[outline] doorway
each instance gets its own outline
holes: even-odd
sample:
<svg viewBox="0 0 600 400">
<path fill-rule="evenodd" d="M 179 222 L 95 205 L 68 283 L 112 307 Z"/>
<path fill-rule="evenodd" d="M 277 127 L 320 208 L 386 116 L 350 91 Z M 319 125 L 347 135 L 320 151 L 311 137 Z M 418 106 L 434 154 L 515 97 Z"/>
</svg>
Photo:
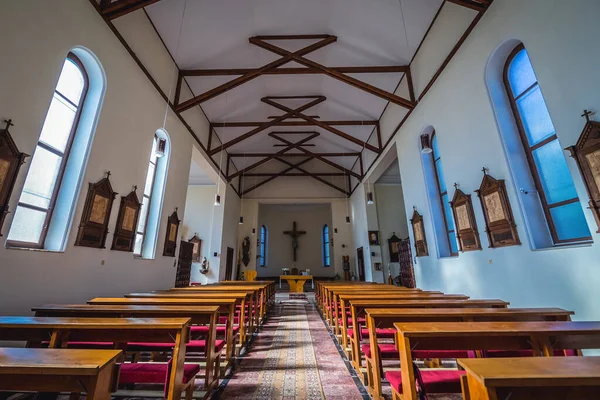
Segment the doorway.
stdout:
<svg viewBox="0 0 600 400">
<path fill-rule="evenodd" d="M 233 270 L 234 253 L 234 249 L 229 247 L 227 247 L 226 262 L 226 267 L 225 280 L 232 280 Z"/>
<path fill-rule="evenodd" d="M 358 280 L 361 281 L 365 281 L 365 276 L 364 255 L 364 251 L 363 247 L 361 247 L 357 249 L 357 258 L 358 276 Z"/>
</svg>

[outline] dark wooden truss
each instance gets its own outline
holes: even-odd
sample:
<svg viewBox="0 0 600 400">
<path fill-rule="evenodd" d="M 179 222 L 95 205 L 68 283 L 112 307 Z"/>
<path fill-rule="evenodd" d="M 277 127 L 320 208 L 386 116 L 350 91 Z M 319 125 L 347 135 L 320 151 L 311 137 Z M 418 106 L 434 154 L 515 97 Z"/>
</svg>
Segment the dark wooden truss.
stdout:
<svg viewBox="0 0 600 400">
<path fill-rule="evenodd" d="M 208 155 L 212 156 L 258 134 L 267 129 L 278 125 L 288 119 L 293 118 L 298 118 L 304 120 L 304 126 L 316 126 L 328 131 L 350 142 L 376 153 L 381 153 L 381 141 L 378 122 L 373 123 L 378 135 L 378 146 L 367 143 L 333 126 L 330 122 L 341 122 L 339 121 L 320 121 L 302 112 L 325 101 L 326 96 L 269 96 L 261 99 L 261 101 L 284 112 L 285 113 L 269 121 L 256 123 L 255 128 L 237 137 L 214 148 L 211 148 L 213 128 L 217 126 L 226 127 L 241 126 L 230 123 L 217 124 L 215 123 L 211 124 L 211 132 L 209 140 Z M 276 100 L 287 100 L 292 99 L 311 100 L 302 106 L 293 109 L 284 105 Z M 301 121 L 293 121 L 293 126 L 300 126 L 295 124 Z"/>
<path fill-rule="evenodd" d="M 246 193 L 280 176 L 347 176 L 349 195 L 358 187 L 350 190 L 350 177 L 363 178 L 379 158 L 383 149 L 391 142 L 418 102 L 425 96 L 494 0 L 444 0 L 421 42 L 422 45 L 445 3 L 451 3 L 474 10 L 477 14 L 426 86 L 417 97 L 412 83 L 411 64 L 398 66 L 327 67 L 306 58 L 311 52 L 337 42 L 337 37 L 330 35 L 299 35 L 257 36 L 249 39 L 250 43 L 280 56 L 278 60 L 258 68 L 179 70 L 174 101 L 170 101 L 165 93 L 111 21 L 156 3 L 161 0 L 89 0 L 114 34 L 203 151 L 210 155 L 210 160 L 224 177 L 230 180 L 229 169 L 234 159 L 243 154 L 227 154 L 227 171 L 222 171 L 213 156 L 229 147 L 270 127 L 320 127 L 342 137 L 347 134 L 337 128 L 345 126 L 372 126 L 377 136 L 377 147 L 366 143 L 361 153 L 312 153 L 305 148 L 314 146 L 306 141 L 302 143 L 280 142 L 273 147 L 280 147 L 284 152 L 246 154 L 257 157 L 264 156 L 282 163 L 287 167 L 277 175 L 272 175 L 254 187 L 246 189 Z M 182 115 L 183 111 L 188 110 L 262 75 L 294 75 L 299 74 L 323 74 L 408 109 L 408 113 L 394 130 L 386 142 L 382 144 L 378 120 L 361 121 L 324 121 L 317 115 L 304 115 L 304 111 L 324 100 L 314 97 L 305 105 L 296 109 L 290 109 L 278 103 L 277 108 L 286 113 L 281 116 L 271 116 L 267 119 L 273 124 L 265 127 L 266 122 L 211 122 L 208 144 L 202 142 Z M 346 74 L 358 74 L 362 73 L 403 73 L 408 86 L 409 100 L 370 85 Z M 359 164 L 360 175 L 347 174 L 343 171 L 334 174 L 310 173 L 300 167 L 312 159 L 331 161 L 324 157 L 347 157 L 357 157 L 355 164 Z M 235 78 L 226 83 L 194 97 L 180 104 L 181 87 L 185 84 L 189 90 L 188 77 L 231 76 Z M 229 142 L 212 149 L 213 136 L 218 137 L 215 128 L 246 127 L 253 129 Z M 303 40 L 316 40 L 313 44 L 297 51 L 290 52 L 269 42 L 294 39 Z M 364 170 L 361 154 L 364 150 L 376 152 L 376 156 Z M 282 67 L 289 62 L 295 62 L 303 67 Z M 293 164 L 287 159 L 304 157 L 299 163 Z M 359 145 L 363 143 L 353 137 L 347 139 Z M 246 176 L 264 176 L 263 174 L 249 172 Z M 240 184 L 236 191 L 242 195 Z M 288 160 L 282 161 L 283 156 Z"/>
<path fill-rule="evenodd" d="M 261 153 L 229 154 L 227 163 L 229 164 L 231 158 L 242 157 L 264 157 L 264 158 L 228 176 L 230 180 L 237 177 L 265 177 L 268 178 L 247 189 L 242 188 L 242 179 L 239 179 L 239 192 L 245 194 L 265 184 L 278 177 L 285 176 L 296 177 L 301 176 L 306 177 L 310 177 L 343 193 L 348 196 L 349 192 L 346 188 L 341 188 L 329 181 L 322 178 L 325 177 L 354 177 L 358 179 L 362 179 L 362 170 L 360 174 L 346 168 L 324 157 L 350 157 L 355 158 L 360 157 L 360 153 L 353 152 L 347 153 L 314 153 L 304 148 L 303 145 L 321 135 L 317 132 L 307 131 L 283 131 L 269 133 L 270 136 L 279 141 L 286 147 L 275 153 Z M 340 171 L 339 173 L 331 172 L 322 172 L 316 173 L 305 170 L 300 166 L 312 160 L 317 160 Z M 253 173 L 249 172 L 274 159 L 287 167 L 279 172 L 269 173 Z M 283 138 L 287 135 L 308 135 L 303 138 L 295 142 Z M 300 157 L 304 159 L 297 163 L 286 160 L 290 157 Z M 288 153 L 293 150 L 301 151 L 299 153 Z M 290 172 L 296 170 L 299 172 Z"/>
</svg>

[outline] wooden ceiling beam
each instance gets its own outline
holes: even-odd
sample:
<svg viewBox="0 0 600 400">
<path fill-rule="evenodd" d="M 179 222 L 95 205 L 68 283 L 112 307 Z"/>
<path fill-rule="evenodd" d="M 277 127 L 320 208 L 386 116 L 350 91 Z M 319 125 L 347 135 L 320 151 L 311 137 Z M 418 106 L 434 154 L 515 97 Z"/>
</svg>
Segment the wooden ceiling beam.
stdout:
<svg viewBox="0 0 600 400">
<path fill-rule="evenodd" d="M 362 153 L 356 152 L 351 153 L 312 153 L 313 155 L 323 157 L 357 157 Z M 234 158 L 247 157 L 267 157 L 272 155 L 275 153 L 248 153 L 244 154 L 240 153 L 229 153 L 230 157 Z M 304 157 L 307 155 L 303 153 L 286 153 L 284 157 Z"/>
<path fill-rule="evenodd" d="M 348 74 L 373 73 L 404 73 L 408 71 L 408 66 L 366 66 L 364 67 L 330 67 L 330 69 L 339 73 Z M 254 72 L 258 69 L 245 68 L 240 69 L 204 69 L 182 70 L 181 75 L 185 77 L 229 76 L 238 76 Z M 326 74 L 323 70 L 311 67 L 292 67 L 284 68 L 280 67 L 266 71 L 262 75 L 295 75 L 318 74 Z"/>
<path fill-rule="evenodd" d="M 230 180 L 240 175 L 244 175 L 248 172 L 269 161 L 278 156 L 283 155 L 288 151 L 294 149 L 294 146 L 300 146 L 313 139 L 321 135 L 317 132 L 307 132 L 311 135 L 297 142 L 292 145 L 286 145 L 287 147 L 275 153 L 267 154 L 263 160 L 260 160 L 245 168 L 241 170 L 239 170 L 233 174 L 228 176 L 229 181 Z M 231 157 L 231 155 L 228 156 Z"/>
<path fill-rule="evenodd" d="M 240 136 L 209 151 L 208 154 L 212 156 L 223 150 L 225 150 L 230 147 L 259 133 L 272 126 L 274 126 L 279 122 L 284 120 L 290 116 L 295 112 L 301 112 L 314 106 L 326 100 L 325 96 L 312 96 L 308 98 L 313 98 L 315 99 L 306 104 L 271 121 L 262 124 L 256 128 Z"/>
<path fill-rule="evenodd" d="M 351 175 L 360 180 L 362 176 L 353 171 L 349 170 L 344 167 L 317 154 L 298 146 L 291 142 L 285 139 L 278 136 L 277 133 L 269 133 L 269 137 L 270 136 L 280 141 L 285 144 L 289 145 L 305 154 L 310 156 L 345 173 L 346 174 Z"/>
<path fill-rule="evenodd" d="M 381 149 L 370 144 L 362 141 L 340 130 L 308 116 L 299 111 L 294 110 L 288 107 L 271 100 L 274 97 L 265 97 L 260 100 L 287 113 L 291 113 L 296 116 L 314 124 L 315 125 L 349 141 L 360 146 L 370 150 L 376 153 L 380 153 Z"/>
<path fill-rule="evenodd" d="M 105 19 L 110 20 L 123 16 L 137 10 L 153 4 L 158 2 L 161 0 L 120 0 L 112 2 L 103 0 L 100 3 L 100 8 L 101 14 Z"/>
<path fill-rule="evenodd" d="M 445 0 L 451 3 L 456 4 L 461 6 L 466 7 L 479 12 L 483 11 L 489 6 L 489 2 L 485 0 Z"/>
<path fill-rule="evenodd" d="M 309 158 L 291 166 L 280 172 L 272 176 L 257 184 L 242 192 L 242 196 L 275 179 L 278 177 L 282 176 L 286 173 L 302 165 L 311 160 L 310 156 Z"/>
<path fill-rule="evenodd" d="M 175 100 L 177 104 L 176 111 L 180 113 L 204 102 L 220 95 L 228 91 L 260 76 L 266 72 L 292 61 L 293 57 L 301 57 L 336 41 L 337 37 L 330 35 L 325 35 L 322 39 L 293 53 L 291 52 L 287 55 L 282 57 L 259 68 L 251 71 L 232 80 L 214 88 L 182 103 L 178 105 L 178 99 Z"/>
<path fill-rule="evenodd" d="M 341 81 L 349 85 L 408 109 L 412 109 L 416 106 L 414 102 L 391 93 L 347 75 L 340 73 L 311 60 L 307 59 L 301 55 L 289 51 L 282 48 L 266 42 L 269 38 L 263 39 L 253 37 L 249 39 L 250 43 L 284 57 L 289 57 L 294 61 L 304 66 L 319 69 L 325 74 L 333 78 Z"/>
<path fill-rule="evenodd" d="M 330 121 L 321 121 L 322 123 L 333 126 L 374 126 L 379 122 L 375 120 L 363 120 L 365 121 L 357 120 L 334 120 Z M 212 122 L 211 125 L 213 128 L 240 127 L 257 127 L 262 125 L 266 122 L 260 122 L 244 121 L 242 122 Z M 305 120 L 299 121 L 286 121 L 277 122 L 274 126 L 284 127 L 303 126 L 316 126 L 315 124 Z"/>
<path fill-rule="evenodd" d="M 302 168 L 301 169 L 299 165 L 295 165 L 285 160 L 281 159 L 278 157 L 276 157 L 277 160 L 285 164 L 290 166 L 292 168 L 297 170 L 318 181 L 339 191 L 347 196 L 350 194 L 344 189 L 340 188 L 334 184 L 324 179 L 319 176 L 309 172 Z M 279 176 L 285 176 L 285 174 L 281 175 Z"/>
<path fill-rule="evenodd" d="M 331 176 L 340 177 L 344 177 L 348 174 L 342 173 L 309 173 L 315 176 L 319 176 L 326 177 Z M 267 177 L 272 176 L 275 174 L 273 173 L 247 173 L 243 175 L 245 176 L 243 177 Z M 298 173 L 287 173 L 283 176 L 299 177 L 306 176 L 310 176 L 309 174 L 300 172 Z"/>
</svg>

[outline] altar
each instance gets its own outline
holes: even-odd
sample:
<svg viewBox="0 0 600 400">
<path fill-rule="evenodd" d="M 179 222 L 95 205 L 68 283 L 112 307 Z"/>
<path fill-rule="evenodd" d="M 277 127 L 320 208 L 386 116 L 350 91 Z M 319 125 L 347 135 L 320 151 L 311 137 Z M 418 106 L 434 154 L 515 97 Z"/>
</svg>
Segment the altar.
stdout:
<svg viewBox="0 0 600 400">
<path fill-rule="evenodd" d="M 304 292 L 304 285 L 307 280 L 311 280 L 312 284 L 312 288 L 314 289 L 314 283 L 312 275 L 280 275 L 280 288 L 281 286 L 281 280 L 283 279 L 287 281 L 290 287 L 290 293 L 300 293 Z"/>
</svg>

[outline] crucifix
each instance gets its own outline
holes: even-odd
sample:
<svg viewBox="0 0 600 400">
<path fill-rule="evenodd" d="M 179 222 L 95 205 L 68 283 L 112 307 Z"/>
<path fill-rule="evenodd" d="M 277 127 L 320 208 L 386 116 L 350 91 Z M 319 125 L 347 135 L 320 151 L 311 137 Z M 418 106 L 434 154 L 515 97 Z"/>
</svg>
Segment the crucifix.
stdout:
<svg viewBox="0 0 600 400">
<path fill-rule="evenodd" d="M 582 113 L 581 117 L 585 117 L 588 122 L 590 121 L 590 115 L 594 115 L 595 113 L 593 112 L 588 110 L 584 110 L 583 115 Z"/>
<path fill-rule="evenodd" d="M 293 259 L 294 262 L 297 261 L 297 257 L 298 239 L 300 236 L 306 234 L 306 231 L 297 231 L 296 228 L 296 223 L 294 220 L 293 225 L 293 230 L 289 231 L 284 231 L 283 233 L 292 237 Z"/>
</svg>

